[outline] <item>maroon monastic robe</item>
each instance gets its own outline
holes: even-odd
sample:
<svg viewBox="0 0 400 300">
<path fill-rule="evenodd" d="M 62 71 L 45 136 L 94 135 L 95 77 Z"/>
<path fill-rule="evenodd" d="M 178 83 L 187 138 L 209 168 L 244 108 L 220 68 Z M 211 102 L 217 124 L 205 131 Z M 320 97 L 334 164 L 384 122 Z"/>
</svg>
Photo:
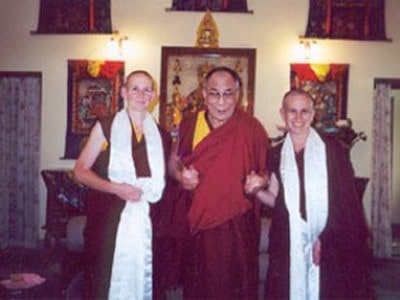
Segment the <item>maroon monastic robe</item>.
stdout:
<svg viewBox="0 0 400 300">
<path fill-rule="evenodd" d="M 370 251 L 368 247 L 368 232 L 362 207 L 362 202 L 356 190 L 352 166 L 348 155 L 342 146 L 333 138 L 325 137 L 324 141 L 326 145 L 327 157 L 328 185 L 328 218 L 326 226 L 320 236 L 321 246 L 320 277 L 320 299 L 371 299 L 371 290 L 369 286 L 368 275 L 370 259 Z M 272 148 L 269 154 L 268 161 L 269 171 L 275 173 L 280 183 L 278 195 L 272 213 L 272 223 L 269 235 L 269 262 L 265 290 L 265 299 L 289 299 L 289 278 L 290 258 L 289 217 L 284 198 L 284 187 L 281 182 L 281 175 L 279 171 L 279 166 L 281 155 L 282 144 Z"/>
<path fill-rule="evenodd" d="M 108 295 L 116 236 L 121 213 L 125 205 L 125 201 L 112 194 L 102 192 L 90 189 L 88 199 L 87 220 L 84 233 L 85 241 L 85 273 L 84 292 L 83 299 L 107 299 Z M 136 173 L 138 177 L 149 177 L 151 173 L 146 152 L 146 142 L 145 135 L 141 141 L 137 141 L 135 134 L 132 134 L 132 152 L 135 165 Z M 101 152 L 92 169 L 100 176 L 106 179 L 108 178 L 109 150 L 109 146 L 105 151 Z M 102 130 L 108 142 L 110 142 L 111 126 L 113 117 L 99 119 Z M 162 137 L 165 159 L 169 152 L 170 144 L 169 136 L 160 127 L 160 133 Z"/>
<path fill-rule="evenodd" d="M 183 190 L 177 183 L 166 192 L 169 202 L 174 204 L 174 215 L 172 219 L 171 235 L 175 236 L 177 241 L 181 241 L 179 249 L 183 264 L 182 270 L 175 264 L 175 270 L 181 270 L 180 278 L 185 298 L 241 299 L 256 298 L 258 275 L 258 253 L 260 225 L 259 220 L 259 207 L 254 200 L 247 197 L 244 192 L 245 177 L 253 170 L 257 172 L 266 172 L 266 160 L 268 137 L 262 125 L 253 117 L 239 109 L 225 124 L 213 130 L 192 150 L 192 144 L 197 117 L 197 114 L 182 121 L 179 130 L 179 147 L 178 152 L 184 165 L 192 165 L 199 172 L 200 183 L 194 191 Z"/>
</svg>

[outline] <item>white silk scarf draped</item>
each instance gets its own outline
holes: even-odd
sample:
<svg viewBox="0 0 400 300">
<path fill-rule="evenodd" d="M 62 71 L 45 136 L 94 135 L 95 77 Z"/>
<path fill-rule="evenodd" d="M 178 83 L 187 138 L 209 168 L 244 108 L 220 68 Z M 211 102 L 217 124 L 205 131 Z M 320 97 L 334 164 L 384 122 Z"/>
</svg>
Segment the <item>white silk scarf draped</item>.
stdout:
<svg viewBox="0 0 400 300">
<path fill-rule="evenodd" d="M 300 199 L 300 187 L 294 149 L 290 135 L 285 140 L 282 150 L 280 165 L 280 171 L 284 188 L 285 203 L 289 213 L 290 255 L 290 299 L 319 299 L 319 267 L 313 263 L 312 256 L 312 247 L 326 225 L 328 214 L 328 184 L 326 152 L 325 145 L 315 130 L 311 128 L 306 143 L 304 151 L 304 178 L 307 216 L 307 222 L 301 218 L 299 205 Z"/>
<path fill-rule="evenodd" d="M 154 120 L 148 112 L 144 121 L 144 134 L 146 141 L 147 154 L 151 172 L 151 177 L 137 178 L 132 153 L 132 126 L 127 111 L 122 109 L 116 116 L 111 126 L 110 149 L 110 160 L 108 172 L 111 182 L 126 183 L 141 188 L 143 193 L 139 202 L 127 202 L 121 214 L 117 232 L 110 284 L 109 299 L 152 299 L 152 230 L 149 212 L 149 203 L 157 202 L 161 197 L 165 182 L 165 167 L 161 136 Z"/>
</svg>

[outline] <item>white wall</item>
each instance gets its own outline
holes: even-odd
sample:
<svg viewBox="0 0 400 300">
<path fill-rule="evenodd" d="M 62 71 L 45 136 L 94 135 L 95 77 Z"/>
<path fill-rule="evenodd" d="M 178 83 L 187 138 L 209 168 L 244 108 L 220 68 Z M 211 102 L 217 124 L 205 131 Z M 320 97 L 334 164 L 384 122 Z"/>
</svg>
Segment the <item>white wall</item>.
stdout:
<svg viewBox="0 0 400 300">
<path fill-rule="evenodd" d="M 43 71 L 41 168 L 70 168 L 75 161 L 60 159 L 64 152 L 66 125 L 67 93 L 67 59 L 105 59 L 108 35 L 31 35 L 29 31 L 36 30 L 38 18 L 39 0 L 0 0 L 0 71 Z M 255 114 L 269 131 L 271 136 L 278 134 L 274 126 L 281 123 L 278 113 L 281 96 L 289 87 L 289 64 L 296 61 L 292 53 L 298 42 L 298 36 L 305 34 L 308 10 L 308 0 L 248 0 L 249 9 L 253 10 L 255 14 L 221 13 L 213 13 L 220 32 L 220 47 L 248 47 L 257 49 L 256 71 Z M 350 63 L 350 71 L 348 101 L 348 117 L 352 118 L 355 130 L 367 132 L 368 142 L 358 142 L 351 153 L 357 175 L 371 177 L 371 149 L 373 97 L 373 77 L 400 77 L 400 6 L 397 0 L 386 0 L 387 21 L 387 35 L 393 42 L 340 41 L 328 40 L 319 41 L 320 49 L 320 56 L 317 61 L 323 63 Z M 170 7 L 172 0 L 112 0 L 112 13 L 113 29 L 129 37 L 134 43 L 135 50 L 131 58 L 126 61 L 126 72 L 132 69 L 143 68 L 151 72 L 156 78 L 160 77 L 161 46 L 194 46 L 196 38 L 196 29 L 203 15 L 203 12 L 166 12 L 165 8 Z M 44 224 L 45 200 L 46 192 L 42 182 L 41 187 L 41 224 Z M 370 198 L 369 185 L 364 200 L 366 212 L 369 218 Z"/>
</svg>

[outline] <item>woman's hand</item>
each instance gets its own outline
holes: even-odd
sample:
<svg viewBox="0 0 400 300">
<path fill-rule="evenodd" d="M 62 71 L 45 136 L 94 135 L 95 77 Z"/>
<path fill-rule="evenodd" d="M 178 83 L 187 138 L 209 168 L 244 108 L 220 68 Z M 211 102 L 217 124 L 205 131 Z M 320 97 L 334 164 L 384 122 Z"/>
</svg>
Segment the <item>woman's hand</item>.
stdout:
<svg viewBox="0 0 400 300">
<path fill-rule="evenodd" d="M 141 189 L 125 183 L 113 183 L 113 193 L 123 200 L 131 202 L 136 202 L 140 200 L 142 193 L 143 193 Z"/>
<path fill-rule="evenodd" d="M 270 207 L 274 207 L 276 198 L 278 194 L 279 188 L 279 183 L 275 173 L 271 173 L 269 180 L 267 176 L 262 176 L 258 175 L 252 172 L 247 176 L 244 190 L 248 194 L 255 195 L 257 199 L 266 205 Z"/>
</svg>

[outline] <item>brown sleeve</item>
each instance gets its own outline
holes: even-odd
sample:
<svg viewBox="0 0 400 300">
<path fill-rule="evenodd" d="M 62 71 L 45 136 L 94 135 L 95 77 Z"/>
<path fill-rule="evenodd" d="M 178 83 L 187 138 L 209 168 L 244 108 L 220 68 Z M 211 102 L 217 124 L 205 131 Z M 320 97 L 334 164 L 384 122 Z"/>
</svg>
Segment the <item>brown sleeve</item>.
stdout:
<svg viewBox="0 0 400 300">
<path fill-rule="evenodd" d="M 108 143 L 110 143 L 111 127 L 112 122 L 114 118 L 114 114 L 113 116 L 110 116 L 99 118 L 99 122 L 101 126 L 103 133 Z"/>
</svg>

